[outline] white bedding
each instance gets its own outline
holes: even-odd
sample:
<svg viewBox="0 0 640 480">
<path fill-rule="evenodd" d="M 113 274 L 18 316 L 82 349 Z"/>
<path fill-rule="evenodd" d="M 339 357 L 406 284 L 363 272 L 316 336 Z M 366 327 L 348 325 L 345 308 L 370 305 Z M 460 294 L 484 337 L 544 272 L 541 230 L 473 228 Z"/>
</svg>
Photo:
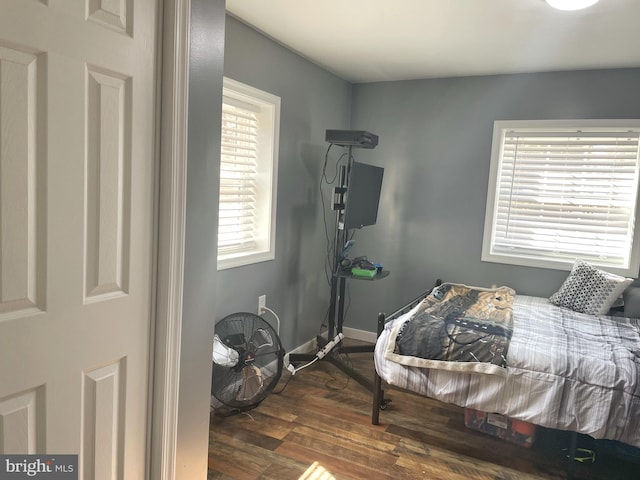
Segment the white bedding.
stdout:
<svg viewBox="0 0 640 480">
<path fill-rule="evenodd" d="M 389 384 L 449 403 L 489 412 L 495 412 L 550 428 L 575 431 L 599 438 L 614 439 L 640 447 L 640 325 L 637 319 L 586 315 L 552 305 L 547 299 L 517 295 L 513 307 L 514 330 L 507 356 L 507 376 L 501 376 L 461 373 L 405 366 L 386 359 L 385 351 L 392 323 L 406 321 L 411 315 L 412 311 L 387 324 L 376 345 L 374 357 L 377 373 Z"/>
</svg>

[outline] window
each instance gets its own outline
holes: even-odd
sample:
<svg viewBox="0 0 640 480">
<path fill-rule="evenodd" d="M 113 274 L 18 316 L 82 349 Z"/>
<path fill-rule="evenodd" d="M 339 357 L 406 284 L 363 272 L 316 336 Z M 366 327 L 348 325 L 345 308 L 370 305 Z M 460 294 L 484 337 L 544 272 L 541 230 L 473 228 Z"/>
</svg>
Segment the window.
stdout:
<svg viewBox="0 0 640 480">
<path fill-rule="evenodd" d="M 280 98 L 224 77 L 223 92 L 219 210 L 218 251 L 218 270 L 274 259 L 275 255 L 275 225 Z"/>
<path fill-rule="evenodd" d="M 639 265 L 638 236 L 634 230 L 638 193 L 640 120 L 568 120 L 564 121 L 495 121 L 482 255 L 482 260 L 502 263 L 569 270 L 576 257 L 622 275 L 637 276 Z"/>
</svg>

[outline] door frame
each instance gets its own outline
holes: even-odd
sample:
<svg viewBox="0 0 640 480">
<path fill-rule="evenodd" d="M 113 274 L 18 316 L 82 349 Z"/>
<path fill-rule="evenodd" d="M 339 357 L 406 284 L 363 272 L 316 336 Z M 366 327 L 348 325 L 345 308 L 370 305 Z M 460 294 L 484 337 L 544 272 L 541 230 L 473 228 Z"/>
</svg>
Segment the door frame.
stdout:
<svg viewBox="0 0 640 480">
<path fill-rule="evenodd" d="M 159 86 L 160 92 L 158 106 L 161 113 L 156 130 L 160 136 L 157 145 L 159 149 L 159 170 L 157 174 L 157 233 L 156 278 L 153 368 L 150 384 L 150 396 L 148 478 L 163 480 L 174 480 L 176 472 L 180 364 L 181 348 L 185 224 L 186 212 L 188 85 L 189 74 L 190 28 L 191 0 L 163 0 L 160 6 L 159 35 Z"/>
</svg>

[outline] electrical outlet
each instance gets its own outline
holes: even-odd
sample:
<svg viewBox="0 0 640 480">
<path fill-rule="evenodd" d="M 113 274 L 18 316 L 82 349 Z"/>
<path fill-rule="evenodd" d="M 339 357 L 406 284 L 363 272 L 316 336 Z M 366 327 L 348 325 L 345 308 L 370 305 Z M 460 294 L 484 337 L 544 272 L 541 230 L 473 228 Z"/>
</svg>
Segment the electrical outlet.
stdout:
<svg viewBox="0 0 640 480">
<path fill-rule="evenodd" d="M 259 315 L 263 313 L 266 306 L 266 295 L 260 295 L 258 298 L 258 313 Z"/>
</svg>

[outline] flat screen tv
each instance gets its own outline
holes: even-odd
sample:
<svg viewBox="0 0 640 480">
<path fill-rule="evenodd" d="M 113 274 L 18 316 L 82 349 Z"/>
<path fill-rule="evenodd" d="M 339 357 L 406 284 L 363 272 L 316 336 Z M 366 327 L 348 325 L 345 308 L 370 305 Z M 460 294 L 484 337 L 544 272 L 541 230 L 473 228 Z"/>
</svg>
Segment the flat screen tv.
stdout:
<svg viewBox="0 0 640 480">
<path fill-rule="evenodd" d="M 344 229 L 354 229 L 376 224 L 377 219 L 377 215 L 384 170 L 383 168 L 357 162 L 353 162 L 350 174 L 345 204 L 344 223 Z"/>
</svg>

